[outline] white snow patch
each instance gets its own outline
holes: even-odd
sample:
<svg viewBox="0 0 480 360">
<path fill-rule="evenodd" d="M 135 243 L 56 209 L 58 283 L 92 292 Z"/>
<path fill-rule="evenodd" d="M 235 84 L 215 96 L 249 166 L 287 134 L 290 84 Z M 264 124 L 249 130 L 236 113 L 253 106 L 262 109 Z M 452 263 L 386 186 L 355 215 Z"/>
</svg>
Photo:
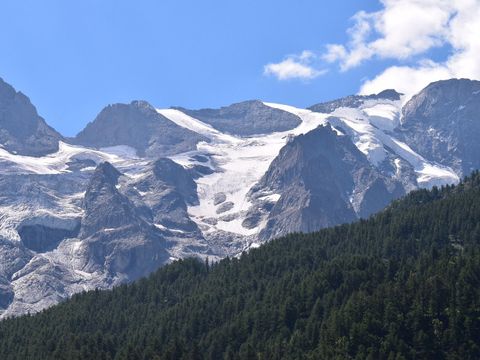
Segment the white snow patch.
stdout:
<svg viewBox="0 0 480 360">
<path fill-rule="evenodd" d="M 161 224 L 154 224 L 154 226 L 161 230 L 168 230 L 166 227 Z"/>
<path fill-rule="evenodd" d="M 154 226 L 161 230 L 165 231 L 169 231 L 175 233 L 185 233 L 185 231 L 183 230 L 172 228 L 168 228 L 161 224 L 157 223 L 155 223 Z"/>
<path fill-rule="evenodd" d="M 73 252 L 77 252 L 81 247 L 82 243 L 82 241 L 77 241 L 72 243 L 72 250 Z"/>
<path fill-rule="evenodd" d="M 164 116 L 178 125 L 185 128 L 212 139 L 234 142 L 237 141 L 235 137 L 221 132 L 212 127 L 212 126 L 192 117 L 178 110 L 174 109 L 156 109 L 157 112 Z"/>
<path fill-rule="evenodd" d="M 212 174 L 201 177 L 196 180 L 199 199 L 199 205 L 189 207 L 188 212 L 196 222 L 208 228 L 205 232 L 221 230 L 243 235 L 251 235 L 257 233 L 259 229 L 246 229 L 241 225 L 244 219 L 244 215 L 252 204 L 247 198 L 248 192 L 253 185 L 257 183 L 267 170 L 270 164 L 291 136 L 306 133 L 325 123 L 326 115 L 281 104 L 265 103 L 265 105 L 287 111 L 299 116 L 302 121 L 297 128 L 287 131 L 249 137 L 242 137 L 224 134 L 208 125 L 177 110 L 171 109 L 159 109 L 158 112 L 181 126 L 200 133 L 210 139 L 209 143 L 203 142 L 197 143 L 197 151 L 171 156 L 172 160 L 186 167 L 191 166 L 195 163 L 191 158 L 194 154 L 208 154 L 211 161 L 208 165 L 216 171 Z M 221 214 L 217 214 L 217 206 L 212 203 L 216 193 L 225 193 L 226 201 L 234 204 L 232 209 Z M 231 221 L 221 221 L 220 217 L 228 214 L 238 214 L 237 218 Z M 218 220 L 217 225 L 210 225 L 201 221 L 206 218 L 213 218 Z"/>
<path fill-rule="evenodd" d="M 375 101 L 366 101 L 361 108 L 366 115 L 368 115 L 371 124 L 382 130 L 391 131 L 399 125 L 400 113 L 400 108 L 398 104 L 391 102 L 384 103 Z"/>
<path fill-rule="evenodd" d="M 385 158 L 387 153 L 382 143 L 376 136 L 378 129 L 368 121 L 368 116 L 360 110 L 355 108 L 337 108 L 331 115 L 333 116 L 328 120 L 331 124 L 344 130 L 351 138 L 353 142 L 360 151 L 365 154 L 368 159 L 376 166 L 382 162 Z"/>
<path fill-rule="evenodd" d="M 0 148 L 0 161 L 6 161 L 15 165 L 15 172 L 10 166 L 5 169 L 0 169 L 0 173 L 7 173 L 11 174 L 12 172 L 23 173 L 50 174 L 57 174 L 69 172 L 66 165 L 72 158 L 81 159 L 89 159 L 98 163 L 107 161 L 120 168 L 129 165 L 127 160 L 120 156 L 113 154 L 78 146 L 71 145 L 63 142 L 59 142 L 59 150 L 55 153 L 50 154 L 42 157 L 35 157 L 12 154 L 4 149 Z"/>
<path fill-rule="evenodd" d="M 136 149 L 130 146 L 126 145 L 119 145 L 117 146 L 116 146 L 100 148 L 100 151 L 123 158 L 129 159 L 133 159 L 138 158 Z"/>
<path fill-rule="evenodd" d="M 396 170 L 396 176 L 398 176 L 401 172 L 401 160 L 398 158 L 397 157 L 394 161 L 395 166 Z"/>
<path fill-rule="evenodd" d="M 455 184 L 460 181 L 459 177 L 449 168 L 443 167 L 436 165 L 424 163 L 420 169 L 416 171 L 419 176 L 417 179 L 418 184 L 422 187 L 430 188 L 434 186 L 440 186 L 448 184 Z"/>
<path fill-rule="evenodd" d="M 266 195 L 258 198 L 260 199 L 258 200 L 263 200 L 271 202 L 276 202 L 280 199 L 281 195 L 282 194 L 268 194 L 270 195 Z"/>
<path fill-rule="evenodd" d="M 92 279 L 94 274 L 93 273 L 89 273 L 81 270 L 75 269 L 74 272 L 82 277 L 86 279 Z"/>
</svg>

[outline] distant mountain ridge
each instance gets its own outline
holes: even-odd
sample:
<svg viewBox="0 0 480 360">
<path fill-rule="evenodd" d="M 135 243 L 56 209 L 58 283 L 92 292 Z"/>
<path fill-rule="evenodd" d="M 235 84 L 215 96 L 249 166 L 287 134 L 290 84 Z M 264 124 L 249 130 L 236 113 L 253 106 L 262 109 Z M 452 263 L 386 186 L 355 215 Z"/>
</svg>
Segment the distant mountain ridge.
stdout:
<svg viewBox="0 0 480 360">
<path fill-rule="evenodd" d="M 385 207 L 393 200 L 415 189 L 455 183 L 471 169 L 478 168 L 480 117 L 478 110 L 480 89 L 478 81 L 453 79 L 434 83 L 404 104 L 404 96 L 391 89 L 369 96 L 351 96 L 303 109 L 255 100 L 242 102 L 218 109 L 188 110 L 181 108 L 157 109 L 143 101 L 108 106 L 74 138 L 66 139 L 46 125 L 25 96 L 4 85 L 0 97 L 0 121 L 0 145 L 0 242 L 0 317 L 44 309 L 84 289 L 107 288 L 146 275 L 160 266 L 180 258 L 193 256 L 215 260 L 240 254 L 265 242 L 292 232 L 308 232 L 369 216 Z"/>
</svg>

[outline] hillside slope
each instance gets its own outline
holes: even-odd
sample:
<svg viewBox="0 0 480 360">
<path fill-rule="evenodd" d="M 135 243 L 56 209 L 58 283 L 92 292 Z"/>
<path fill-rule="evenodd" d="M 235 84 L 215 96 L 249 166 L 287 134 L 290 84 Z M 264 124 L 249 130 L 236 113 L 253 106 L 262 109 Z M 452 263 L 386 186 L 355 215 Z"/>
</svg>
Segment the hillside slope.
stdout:
<svg viewBox="0 0 480 360">
<path fill-rule="evenodd" d="M 226 259 L 212 266 L 192 259 L 176 262 L 161 269 L 146 279 L 108 291 L 97 291 L 76 295 L 72 299 L 39 314 L 6 320 L 0 323 L 0 358 L 5 359 L 305 359 L 414 359 L 474 359 L 480 357 L 480 287 L 480 173 L 476 172 L 458 185 L 415 191 L 369 219 L 308 234 L 294 234 L 267 244 L 236 259 Z"/>
</svg>

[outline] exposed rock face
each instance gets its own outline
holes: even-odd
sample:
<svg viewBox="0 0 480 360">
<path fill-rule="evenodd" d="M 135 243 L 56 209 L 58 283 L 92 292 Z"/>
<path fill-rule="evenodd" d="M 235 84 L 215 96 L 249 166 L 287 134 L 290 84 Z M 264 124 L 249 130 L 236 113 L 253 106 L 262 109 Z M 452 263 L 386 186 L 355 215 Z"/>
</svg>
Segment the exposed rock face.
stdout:
<svg viewBox="0 0 480 360">
<path fill-rule="evenodd" d="M 14 296 L 14 293 L 12 287 L 10 283 L 6 278 L 0 277 L 0 309 L 5 309 L 10 305 L 13 300 Z"/>
<path fill-rule="evenodd" d="M 117 190 L 118 179 L 121 174 L 110 163 L 102 163 L 96 169 L 85 194 L 84 205 L 85 210 L 79 236 L 82 241 L 85 263 L 83 268 L 88 272 L 101 271 L 105 270 L 113 276 L 124 276 L 129 280 L 145 275 L 159 267 L 168 258 L 165 249 L 165 242 L 158 231 L 143 218 L 141 212 L 137 211 L 135 204 Z"/>
<path fill-rule="evenodd" d="M 299 125 L 301 121 L 298 117 L 290 113 L 264 105 L 262 101 L 255 100 L 233 104 L 219 109 L 212 109 L 190 110 L 179 108 L 182 112 L 211 125 L 220 131 L 236 135 L 244 136 L 248 136 L 256 134 L 266 134 L 274 132 L 290 130 Z"/>
<path fill-rule="evenodd" d="M 198 204 L 197 186 L 189 172 L 180 165 L 167 158 L 162 158 L 155 161 L 150 171 L 144 176 L 130 185 L 141 195 L 146 206 L 150 209 L 149 212 L 153 222 L 167 228 L 173 228 L 179 230 L 197 233 L 201 238 L 201 234 L 196 224 L 190 218 L 187 211 L 187 205 L 194 205 Z"/>
<path fill-rule="evenodd" d="M 131 146 L 137 150 L 138 155 L 155 158 L 174 154 L 195 149 L 196 145 L 199 141 L 209 141 L 201 135 L 179 126 L 160 114 L 149 104 L 143 101 L 134 101 L 129 104 L 114 104 L 103 109 L 93 122 L 89 123 L 72 141 L 77 144 L 98 148 L 125 145 Z"/>
<path fill-rule="evenodd" d="M 309 232 L 333 225 L 354 221 L 358 216 L 364 217 L 380 209 L 393 199 L 402 195 L 404 191 L 401 185 L 382 176 L 355 146 L 348 137 L 338 134 L 328 125 L 295 138 L 282 149 L 263 178 L 251 191 L 251 198 L 260 198 L 266 194 L 273 193 L 281 195 L 269 213 L 267 225 L 260 235 L 264 240 L 294 232 Z"/>
<path fill-rule="evenodd" d="M 430 84 L 418 94 L 413 97 L 403 108 L 403 116 L 401 126 L 397 131 L 398 135 L 417 152 L 429 160 L 438 162 L 451 167 L 460 175 L 468 175 L 473 169 L 480 169 L 480 82 L 466 79 L 451 79 Z"/>
<path fill-rule="evenodd" d="M 16 92 L 15 89 L 6 83 L 0 77 L 0 146 L 13 153 L 32 156 L 40 156 L 54 152 L 58 150 L 58 143 L 62 136 L 46 124 L 43 118 L 38 115 L 36 110 L 28 98 L 20 92 Z"/>
<path fill-rule="evenodd" d="M 0 235 L 0 314 L 10 306 L 13 301 L 15 296 L 14 287 L 12 283 L 12 276 L 28 264 L 33 255 L 21 244 L 15 244 L 8 240 L 3 238 Z"/>
<path fill-rule="evenodd" d="M 23 244 L 29 249 L 36 252 L 41 252 L 50 251 L 56 248 L 61 241 L 67 238 L 74 238 L 78 233 L 78 227 L 72 229 L 54 228 L 39 224 L 34 224 L 30 225 L 23 225 L 19 227 L 18 232 Z"/>
<path fill-rule="evenodd" d="M 111 164 L 106 162 L 99 165 L 95 171 L 85 194 L 84 203 L 85 212 L 82 221 L 80 233 L 81 238 L 87 237 L 97 232 L 102 229 L 112 229 L 135 224 L 141 221 L 136 216 L 134 207 L 132 203 L 116 189 L 117 182 L 120 174 Z"/>
<path fill-rule="evenodd" d="M 387 89 L 377 94 L 365 95 L 353 95 L 342 98 L 335 100 L 317 104 L 313 105 L 309 109 L 316 112 L 326 113 L 330 113 L 338 108 L 343 107 L 355 108 L 360 106 L 367 100 L 374 100 L 383 99 L 395 101 L 400 99 L 401 94 L 392 89 Z"/>
</svg>

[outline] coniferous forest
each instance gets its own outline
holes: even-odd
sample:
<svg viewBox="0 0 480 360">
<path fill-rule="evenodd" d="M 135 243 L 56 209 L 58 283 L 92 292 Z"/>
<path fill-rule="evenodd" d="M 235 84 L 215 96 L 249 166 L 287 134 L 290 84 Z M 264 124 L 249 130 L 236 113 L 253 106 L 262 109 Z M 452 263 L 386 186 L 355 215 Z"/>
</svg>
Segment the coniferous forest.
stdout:
<svg viewBox="0 0 480 360">
<path fill-rule="evenodd" d="M 415 191 L 369 219 L 308 234 L 295 234 L 273 241 L 238 258 L 226 259 L 215 264 L 189 259 L 176 262 L 135 283 L 118 287 L 111 291 L 95 291 L 76 295 L 68 301 L 35 315 L 9 319 L 0 322 L 0 359 L 9 359 L 389 359 L 480 359 L 480 175 L 477 171 L 458 185 Z"/>
</svg>

